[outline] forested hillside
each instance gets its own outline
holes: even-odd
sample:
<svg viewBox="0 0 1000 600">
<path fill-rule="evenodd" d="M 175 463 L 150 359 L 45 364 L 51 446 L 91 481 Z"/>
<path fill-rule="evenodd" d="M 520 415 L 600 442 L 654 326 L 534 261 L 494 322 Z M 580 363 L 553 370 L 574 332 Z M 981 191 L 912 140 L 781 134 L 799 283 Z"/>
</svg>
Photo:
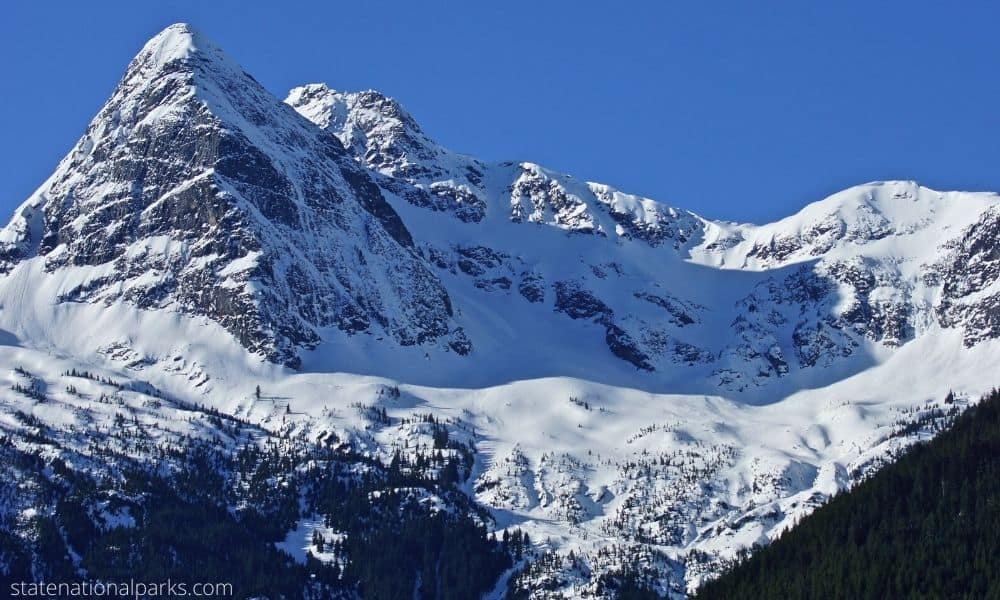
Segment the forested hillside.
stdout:
<svg viewBox="0 0 1000 600">
<path fill-rule="evenodd" d="M 727 599 L 864 598 L 975 599 L 1000 598 L 1000 441 L 1000 391 L 994 390 L 983 401 L 960 416 L 949 430 L 927 443 L 916 445 L 907 454 L 849 492 L 838 495 L 766 548 L 759 549 L 729 572 L 699 589 L 698 600 Z"/>
</svg>

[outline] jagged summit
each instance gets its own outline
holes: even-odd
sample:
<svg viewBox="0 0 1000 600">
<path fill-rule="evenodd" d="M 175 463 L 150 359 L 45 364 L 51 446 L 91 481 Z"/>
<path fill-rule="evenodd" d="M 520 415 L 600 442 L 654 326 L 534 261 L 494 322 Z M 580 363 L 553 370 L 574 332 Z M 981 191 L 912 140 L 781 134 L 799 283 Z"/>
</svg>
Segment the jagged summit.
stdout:
<svg viewBox="0 0 1000 600">
<path fill-rule="evenodd" d="M 141 87 L 153 79 L 174 76 L 190 77 L 188 83 L 192 84 L 193 91 L 207 100 L 213 95 L 219 95 L 218 85 L 222 80 L 239 81 L 250 77 L 239 64 L 206 36 L 187 23 L 176 23 L 165 28 L 146 43 L 129 64 L 120 83 L 133 88 Z"/>
<path fill-rule="evenodd" d="M 224 53 L 202 34 L 187 23 L 176 23 L 168 26 L 147 42 L 136 57 L 135 62 L 139 64 L 147 64 L 154 67 L 162 67 L 174 61 L 187 59 L 196 53 L 208 54 L 223 57 Z"/>
<path fill-rule="evenodd" d="M 402 106 L 398 101 L 376 90 L 372 89 L 356 92 L 344 92 L 332 89 L 326 83 L 315 83 L 293 88 L 289 93 L 285 102 L 296 108 L 301 107 L 303 112 L 311 113 L 309 119 L 324 129 L 334 127 L 338 129 L 353 126 L 362 126 L 366 133 L 377 128 L 386 129 L 395 129 L 395 133 L 420 138 L 427 146 L 438 145 L 425 134 L 419 124 Z M 351 115 L 352 111 L 366 110 L 374 111 L 366 121 L 359 115 Z"/>
<path fill-rule="evenodd" d="M 444 148 L 426 134 L 418 123 L 398 101 L 375 90 L 352 92 L 336 91 L 323 83 L 297 87 L 290 91 L 285 101 L 313 123 L 335 134 L 352 153 L 361 158 L 366 166 L 381 174 L 413 183 L 429 183 L 444 177 L 460 176 L 465 184 L 476 184 L 479 161 Z"/>
</svg>

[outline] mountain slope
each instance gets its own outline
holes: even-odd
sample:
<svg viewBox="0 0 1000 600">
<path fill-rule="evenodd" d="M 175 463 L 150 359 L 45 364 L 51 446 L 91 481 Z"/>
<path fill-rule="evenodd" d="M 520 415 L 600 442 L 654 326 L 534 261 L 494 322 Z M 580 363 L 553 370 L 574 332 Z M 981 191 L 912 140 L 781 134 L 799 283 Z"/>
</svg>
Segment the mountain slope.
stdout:
<svg viewBox="0 0 1000 600">
<path fill-rule="evenodd" d="M 994 564 L 1000 548 L 1000 537 L 995 535 L 1000 519 L 1000 393 L 994 391 L 932 441 L 914 446 L 898 460 L 849 491 L 835 497 L 766 548 L 760 549 L 719 578 L 701 587 L 696 598 L 754 599 L 837 598 L 1000 598 L 1000 578 Z"/>
</svg>

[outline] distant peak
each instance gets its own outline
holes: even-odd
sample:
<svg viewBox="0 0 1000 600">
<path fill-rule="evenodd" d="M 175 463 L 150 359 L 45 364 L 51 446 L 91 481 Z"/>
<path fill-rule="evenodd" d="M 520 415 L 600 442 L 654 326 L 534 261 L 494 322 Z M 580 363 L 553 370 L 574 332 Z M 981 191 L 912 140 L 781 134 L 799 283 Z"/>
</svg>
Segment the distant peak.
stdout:
<svg viewBox="0 0 1000 600">
<path fill-rule="evenodd" d="M 361 110 L 373 111 L 380 116 L 380 120 L 388 120 L 393 121 L 419 132 L 421 128 L 397 100 L 375 89 L 350 92 L 339 91 L 331 88 L 326 83 L 313 83 L 293 88 L 285 101 L 295 108 L 303 108 L 313 104 L 312 111 L 329 112 L 336 105 L 341 105 L 344 110 L 355 112 Z"/>
<path fill-rule="evenodd" d="M 344 95 L 339 92 L 330 88 L 326 83 L 310 83 L 293 88 L 289 93 L 285 101 L 292 106 L 301 106 L 313 103 L 320 103 L 328 107 L 335 99 L 339 99 Z"/>
<path fill-rule="evenodd" d="M 329 87 L 326 83 L 311 83 L 293 88 L 289 93 L 289 97 L 296 96 L 332 95 L 336 95 L 338 93 Z"/>
<path fill-rule="evenodd" d="M 371 89 L 359 91 L 354 94 L 357 98 L 359 103 L 364 105 L 381 104 L 391 105 L 397 109 L 402 111 L 402 106 L 396 99 L 385 94 L 377 90 Z"/>
</svg>

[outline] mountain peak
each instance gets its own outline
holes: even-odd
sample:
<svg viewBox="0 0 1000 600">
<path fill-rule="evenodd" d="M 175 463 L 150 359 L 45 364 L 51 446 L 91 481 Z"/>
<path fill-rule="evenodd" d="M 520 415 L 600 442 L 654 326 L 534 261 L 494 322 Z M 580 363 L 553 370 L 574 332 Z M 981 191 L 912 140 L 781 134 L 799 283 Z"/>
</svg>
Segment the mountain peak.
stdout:
<svg viewBox="0 0 1000 600">
<path fill-rule="evenodd" d="M 392 177 L 400 177 L 410 181 L 434 181 L 452 170 L 456 162 L 473 163 L 472 159 L 455 154 L 443 148 L 423 131 L 418 122 L 394 99 L 378 91 L 372 89 L 356 92 L 345 92 L 334 90 L 324 84 L 309 84 L 291 90 L 285 102 L 313 123 L 337 136 L 345 146 L 369 168 Z"/>
<path fill-rule="evenodd" d="M 181 79 L 180 84 L 196 84 L 198 93 L 214 89 L 216 94 L 221 86 L 234 90 L 245 87 L 251 89 L 260 87 L 254 79 L 245 72 L 241 66 L 205 35 L 186 23 L 177 23 L 167 27 L 147 41 L 129 64 L 121 81 L 119 90 L 129 92 L 157 86 L 160 79 Z M 261 90 L 252 89 L 254 95 L 269 96 Z M 232 85 L 219 85 L 224 81 L 231 81 Z"/>
<path fill-rule="evenodd" d="M 83 279 L 65 287 L 55 302 L 128 303 L 142 309 L 163 309 L 210 318 L 226 328 L 243 346 L 276 362 L 298 366 L 297 350 L 319 344 L 321 330 L 340 331 L 344 336 L 367 331 L 390 337 L 402 346 L 429 343 L 450 332 L 450 301 L 443 287 L 413 251 L 411 235 L 364 170 L 356 164 L 339 143 L 272 95 L 215 45 L 185 23 L 169 26 L 148 42 L 130 63 L 115 91 L 50 179 L 22 205 L 0 236 L 0 270 L 8 272 L 23 263 L 44 264 L 44 271 L 58 278 L 75 268 Z"/>
<path fill-rule="evenodd" d="M 187 23 L 175 23 L 164 29 L 146 43 L 139 55 L 149 55 L 156 58 L 157 63 L 165 64 L 174 60 L 186 58 L 201 48 L 207 45 L 204 37 Z"/>
<path fill-rule="evenodd" d="M 129 67 L 129 72 L 139 68 L 141 72 L 146 74 L 162 70 L 169 65 L 187 61 L 196 56 L 202 59 L 209 58 L 220 61 L 238 70 L 242 70 L 216 45 L 204 35 L 187 23 L 175 23 L 165 28 L 147 42 L 133 60 Z"/>
<path fill-rule="evenodd" d="M 371 89 L 354 92 L 346 92 L 333 89 L 324 83 L 312 83 L 291 89 L 285 102 L 303 112 L 311 111 L 315 117 L 312 121 L 325 128 L 338 119 L 343 120 L 350 112 L 369 111 L 367 130 L 375 127 L 394 128 L 399 131 L 408 130 L 410 135 L 425 136 L 418 123 L 402 106 L 397 100 L 377 90 Z"/>
</svg>

